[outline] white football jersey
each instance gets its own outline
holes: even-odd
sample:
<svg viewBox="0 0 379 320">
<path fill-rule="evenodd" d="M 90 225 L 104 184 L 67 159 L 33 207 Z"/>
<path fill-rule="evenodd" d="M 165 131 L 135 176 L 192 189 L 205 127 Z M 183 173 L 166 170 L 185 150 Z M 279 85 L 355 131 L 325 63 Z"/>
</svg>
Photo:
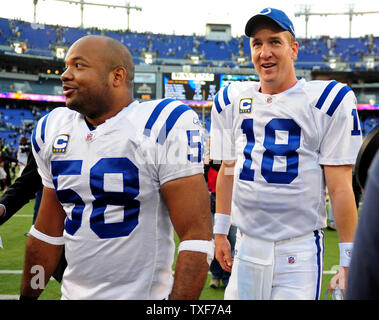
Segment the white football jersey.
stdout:
<svg viewBox="0 0 379 320">
<path fill-rule="evenodd" d="M 326 226 L 325 197 L 325 182 L 321 165 L 339 165 L 354 164 L 362 141 L 360 126 L 357 112 L 355 95 L 349 87 L 335 81 L 306 81 L 302 78 L 296 85 L 282 93 L 272 95 L 264 94 L 259 91 L 260 86 L 259 82 L 237 82 L 220 89 L 215 98 L 211 116 L 211 158 L 215 160 L 237 160 L 234 172 L 234 180 L 231 215 L 232 222 L 245 233 L 251 236 L 271 241 L 277 241 L 303 235 Z"/>
<path fill-rule="evenodd" d="M 172 225 L 167 208 L 160 193 L 160 187 L 170 180 L 203 173 L 201 124 L 195 112 L 181 102 L 169 99 L 141 103 L 135 101 L 107 121 L 92 130 L 81 113 L 65 108 L 58 108 L 39 120 L 32 136 L 33 151 L 44 186 L 56 189 L 57 195 L 67 215 L 64 232 L 66 257 L 68 266 L 64 273 L 62 288 L 62 299 L 163 299 L 168 297 L 172 286 L 172 266 L 175 248 Z"/>
</svg>

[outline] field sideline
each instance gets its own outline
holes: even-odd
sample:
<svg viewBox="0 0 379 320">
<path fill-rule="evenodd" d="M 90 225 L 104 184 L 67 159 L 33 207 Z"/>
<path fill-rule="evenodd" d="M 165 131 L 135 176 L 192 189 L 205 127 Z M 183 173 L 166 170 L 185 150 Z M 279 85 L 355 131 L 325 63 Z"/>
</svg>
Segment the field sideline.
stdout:
<svg viewBox="0 0 379 320">
<path fill-rule="evenodd" d="M 23 269 L 24 251 L 27 238 L 24 234 L 29 231 L 32 221 L 34 200 L 23 207 L 20 211 L 2 226 L 0 226 L 0 235 L 2 238 L 4 249 L 0 249 L 0 300 L 10 300 L 18 298 L 21 279 L 21 270 Z M 339 257 L 338 248 L 338 237 L 336 231 L 324 230 L 325 234 L 324 272 L 321 293 L 321 299 L 324 300 L 327 284 L 335 272 Z M 200 297 L 201 300 L 223 300 L 224 288 L 212 289 L 209 286 L 210 274 Z M 52 280 L 48 284 L 39 300 L 56 300 L 60 298 L 60 284 L 56 281 Z M 329 294 L 327 299 L 332 299 Z"/>
</svg>

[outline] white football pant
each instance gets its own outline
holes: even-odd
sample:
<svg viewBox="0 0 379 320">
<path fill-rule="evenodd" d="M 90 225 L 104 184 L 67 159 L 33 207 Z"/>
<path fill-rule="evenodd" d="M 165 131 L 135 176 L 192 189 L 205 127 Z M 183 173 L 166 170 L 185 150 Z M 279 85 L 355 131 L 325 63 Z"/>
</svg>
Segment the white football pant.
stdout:
<svg viewBox="0 0 379 320">
<path fill-rule="evenodd" d="M 324 245 L 324 235 L 322 231 L 318 230 L 304 236 L 280 241 L 272 242 L 250 237 L 241 233 L 238 229 L 235 250 L 235 256 L 229 283 L 225 291 L 225 300 L 237 299 L 244 300 L 318 300 L 320 296 L 322 277 Z"/>
</svg>

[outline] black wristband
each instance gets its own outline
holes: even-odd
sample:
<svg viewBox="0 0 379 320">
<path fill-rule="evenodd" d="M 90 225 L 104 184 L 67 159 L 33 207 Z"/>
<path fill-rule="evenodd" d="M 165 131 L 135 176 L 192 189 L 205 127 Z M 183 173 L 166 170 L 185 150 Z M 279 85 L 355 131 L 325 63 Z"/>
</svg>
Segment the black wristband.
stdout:
<svg viewBox="0 0 379 320">
<path fill-rule="evenodd" d="M 25 296 L 21 294 L 19 298 L 20 301 L 36 301 L 38 298 L 38 296 L 33 297 L 29 296 Z"/>
</svg>

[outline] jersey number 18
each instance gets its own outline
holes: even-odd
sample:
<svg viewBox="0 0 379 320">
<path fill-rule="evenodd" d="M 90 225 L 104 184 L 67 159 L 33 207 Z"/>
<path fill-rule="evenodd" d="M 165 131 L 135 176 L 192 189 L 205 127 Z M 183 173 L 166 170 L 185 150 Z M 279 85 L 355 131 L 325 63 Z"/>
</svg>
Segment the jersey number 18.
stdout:
<svg viewBox="0 0 379 320">
<path fill-rule="evenodd" d="M 296 151 L 300 146 L 300 135 L 301 129 L 293 119 L 272 119 L 265 127 L 265 135 L 263 144 L 266 150 L 263 154 L 261 169 L 261 174 L 268 183 L 289 184 L 298 176 L 299 156 Z M 254 181 L 255 170 L 251 168 L 252 164 L 252 153 L 255 145 L 254 126 L 253 119 L 244 119 L 241 126 L 243 132 L 246 136 L 247 142 L 243 152 L 245 159 L 239 178 L 242 180 L 250 181 Z M 279 156 L 286 157 L 286 171 L 274 171 L 274 156 Z M 276 144 L 275 133 L 278 130 L 288 132 L 288 143 L 284 144 Z"/>
</svg>

